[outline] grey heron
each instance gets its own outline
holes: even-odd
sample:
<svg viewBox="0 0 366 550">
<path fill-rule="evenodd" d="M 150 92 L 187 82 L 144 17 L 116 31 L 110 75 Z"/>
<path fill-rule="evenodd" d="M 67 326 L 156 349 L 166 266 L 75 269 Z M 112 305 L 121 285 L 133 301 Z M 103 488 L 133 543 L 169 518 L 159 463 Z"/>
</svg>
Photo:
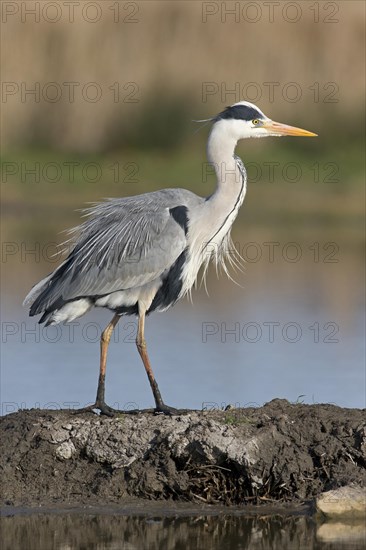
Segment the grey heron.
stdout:
<svg viewBox="0 0 366 550">
<path fill-rule="evenodd" d="M 99 378 L 95 404 L 89 409 L 99 409 L 101 413 L 112 415 L 114 410 L 105 403 L 105 378 L 108 346 L 115 327 L 122 315 L 136 315 L 138 319 L 136 345 L 145 368 L 155 401 L 156 412 L 171 414 L 176 410 L 164 403 L 149 360 L 144 334 L 145 316 L 154 311 L 165 311 L 190 291 L 196 280 L 201 266 L 205 271 L 210 260 L 225 267 L 225 259 L 232 248 L 230 231 L 245 196 L 247 179 L 245 167 L 235 152 L 236 143 L 243 138 L 274 136 L 317 136 L 312 132 L 272 121 L 254 104 L 243 101 L 228 107 L 210 121 L 212 126 L 208 141 L 207 156 L 215 171 L 217 179 L 216 189 L 209 197 L 203 198 L 186 189 L 164 189 L 136 196 L 109 199 L 86 210 L 86 220 L 74 230 L 73 248 L 58 268 L 33 287 L 23 303 L 30 305 L 30 315 L 43 314 L 39 322 L 48 325 L 73 321 L 94 307 L 104 307 L 114 312 L 113 318 L 101 335 Z"/>
</svg>

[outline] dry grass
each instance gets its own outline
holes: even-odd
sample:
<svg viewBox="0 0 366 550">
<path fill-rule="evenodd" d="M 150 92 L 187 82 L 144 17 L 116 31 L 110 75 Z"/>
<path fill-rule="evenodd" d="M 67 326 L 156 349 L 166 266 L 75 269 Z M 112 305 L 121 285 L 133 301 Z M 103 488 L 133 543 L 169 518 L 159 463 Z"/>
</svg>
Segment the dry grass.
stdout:
<svg viewBox="0 0 366 550">
<path fill-rule="evenodd" d="M 37 143 L 50 148 L 86 151 L 98 151 L 118 145 L 140 144 L 142 134 L 146 143 L 154 144 L 160 128 L 166 129 L 161 141 L 162 146 L 168 145 L 173 135 L 184 135 L 185 121 L 216 112 L 224 106 L 242 98 L 243 86 L 254 81 L 263 92 L 257 102 L 273 116 L 319 128 L 333 126 L 340 116 L 354 132 L 353 122 L 359 120 L 364 95 L 363 32 L 364 3 L 358 1 L 334 2 L 339 11 L 334 17 L 339 23 L 325 23 L 324 1 L 320 3 L 320 23 L 314 23 L 314 12 L 309 9 L 310 2 L 298 1 L 303 17 L 296 23 L 286 22 L 281 14 L 282 6 L 276 14 L 274 23 L 268 22 L 268 13 L 262 5 L 260 21 L 251 24 L 241 17 L 237 24 L 231 16 L 223 23 L 219 14 L 202 21 L 203 2 L 196 1 L 144 1 L 133 3 L 137 5 L 136 23 L 114 22 L 109 0 L 99 2 L 103 16 L 96 24 L 89 23 L 82 19 L 80 9 L 75 10 L 75 23 L 69 23 L 66 9 L 62 9 L 62 19 L 55 24 L 42 19 L 38 24 L 31 15 L 22 23 L 19 15 L 11 17 L 3 26 L 2 47 L 2 78 L 5 82 L 24 83 L 30 88 L 38 81 L 41 87 L 50 82 L 56 82 L 63 90 L 62 99 L 54 103 L 42 99 L 37 104 L 30 96 L 22 103 L 19 92 L 3 103 L 2 127 L 4 144 L 10 149 Z M 302 99 L 296 103 L 289 103 L 276 91 L 275 102 L 271 104 L 264 82 L 279 82 L 279 91 L 287 82 L 297 82 L 302 88 Z M 313 92 L 307 88 L 314 83 L 336 82 L 339 87 L 338 103 L 324 103 L 324 90 L 318 102 L 314 102 Z M 238 94 L 215 94 L 203 101 L 202 88 L 204 82 L 213 82 L 233 90 L 237 82 L 241 90 Z M 138 87 L 134 103 L 124 102 L 128 93 L 134 91 L 133 87 L 121 91 L 120 102 L 114 103 L 112 91 L 107 88 L 115 83 L 135 82 Z M 103 93 L 99 101 L 91 103 L 82 98 L 80 90 L 87 82 L 98 82 Z M 65 82 L 79 82 L 74 102 L 69 102 Z M 126 17 L 126 10 L 121 9 L 121 17 Z M 229 9 L 236 2 L 226 2 Z"/>
</svg>

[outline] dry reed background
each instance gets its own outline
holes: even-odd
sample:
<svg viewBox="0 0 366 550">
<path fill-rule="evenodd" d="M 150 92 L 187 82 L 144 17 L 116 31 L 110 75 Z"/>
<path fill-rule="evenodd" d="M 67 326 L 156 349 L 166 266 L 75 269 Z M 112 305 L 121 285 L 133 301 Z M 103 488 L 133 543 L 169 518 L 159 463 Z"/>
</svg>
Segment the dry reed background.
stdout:
<svg viewBox="0 0 366 550">
<path fill-rule="evenodd" d="M 119 2 L 119 21 L 114 23 L 116 1 L 77 2 L 74 23 L 70 22 L 69 11 L 62 0 L 58 0 L 60 20 L 52 23 L 58 12 L 47 0 L 39 3 L 39 23 L 34 21 L 35 16 L 22 13 L 22 3 L 30 11 L 37 2 L 2 2 L 2 81 L 32 88 L 39 82 L 41 93 L 38 104 L 30 94 L 23 102 L 19 91 L 2 99 L 2 138 L 5 151 L 38 145 L 50 149 L 86 152 L 99 152 L 120 145 L 173 145 L 179 143 L 190 127 L 190 119 L 217 113 L 224 105 L 242 99 L 241 94 L 213 95 L 204 100 L 201 89 L 204 82 L 224 83 L 230 91 L 239 82 L 241 90 L 249 82 L 255 82 L 263 94 L 257 103 L 275 118 L 306 125 L 324 132 L 334 144 L 336 127 L 346 137 L 361 135 L 364 92 L 364 3 L 360 1 L 312 2 L 305 0 L 295 2 L 297 12 L 286 2 L 281 1 L 274 11 L 274 21 L 269 23 L 269 8 L 262 2 L 139 1 L 135 2 Z M 81 89 L 87 82 L 96 82 L 102 89 L 102 98 L 94 104 L 81 98 Z M 282 96 L 283 85 L 294 81 L 301 87 L 302 99 L 292 104 Z M 53 103 L 42 98 L 42 88 L 55 81 L 63 93 L 61 99 Z M 81 9 L 87 4 L 97 4 L 101 17 L 94 23 L 88 22 Z M 328 82 L 334 82 L 340 88 L 331 104 L 323 100 L 332 89 L 321 90 Z M 122 101 L 133 88 L 122 89 L 127 82 L 134 82 L 139 90 L 133 97 L 138 102 L 132 103 Z M 69 102 L 66 82 L 79 82 L 74 102 Z M 278 82 L 274 104 L 270 102 L 265 82 Z M 116 104 L 109 86 L 117 81 L 121 85 L 121 96 Z M 315 81 L 320 83 L 320 100 L 315 102 L 314 93 L 309 88 Z M 4 4 L 18 5 L 16 14 L 4 14 Z M 86 12 L 89 19 L 97 18 L 97 12 L 91 5 Z M 227 10 L 238 9 L 237 17 L 224 14 L 222 6 Z M 296 13 L 301 13 L 300 21 L 291 23 L 285 19 L 296 19 Z M 315 22 L 315 3 L 319 12 L 319 22 Z M 45 93 L 52 97 L 55 92 L 50 88 Z M 218 13 L 211 15 L 206 13 L 217 9 Z M 248 89 L 254 97 L 254 88 Z"/>
</svg>

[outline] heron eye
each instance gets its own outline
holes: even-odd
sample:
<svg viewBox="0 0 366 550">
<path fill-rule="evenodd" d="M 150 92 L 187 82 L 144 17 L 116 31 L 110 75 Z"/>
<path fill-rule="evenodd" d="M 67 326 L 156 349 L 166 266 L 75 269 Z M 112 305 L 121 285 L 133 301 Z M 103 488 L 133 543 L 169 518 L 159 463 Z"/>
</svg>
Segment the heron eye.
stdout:
<svg viewBox="0 0 366 550">
<path fill-rule="evenodd" d="M 258 120 L 260 119 L 255 119 L 252 121 L 253 125 L 258 125 L 260 121 Z"/>
</svg>

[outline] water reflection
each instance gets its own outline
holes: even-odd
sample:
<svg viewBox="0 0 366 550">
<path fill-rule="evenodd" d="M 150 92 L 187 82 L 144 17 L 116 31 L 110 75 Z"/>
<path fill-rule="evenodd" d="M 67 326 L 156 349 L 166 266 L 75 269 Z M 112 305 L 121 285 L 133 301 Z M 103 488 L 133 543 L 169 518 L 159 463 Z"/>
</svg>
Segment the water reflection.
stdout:
<svg viewBox="0 0 366 550">
<path fill-rule="evenodd" d="M 186 549 L 255 550 L 320 550 L 361 548 L 365 535 L 365 528 L 361 525 L 345 525 L 345 531 L 338 529 L 333 537 L 323 536 L 325 527 L 330 524 L 318 525 L 311 517 L 297 516 L 264 515 L 248 517 L 240 515 L 233 515 L 182 517 L 160 517 L 122 516 L 111 514 L 100 515 L 72 513 L 59 515 L 43 514 L 7 517 L 2 518 L 2 530 L 3 550 L 12 550 L 16 548 L 27 548 L 27 550 L 49 550 L 53 549 L 72 550 L 94 549 L 101 550 L 139 550 L 143 549 L 156 550 Z"/>
</svg>

